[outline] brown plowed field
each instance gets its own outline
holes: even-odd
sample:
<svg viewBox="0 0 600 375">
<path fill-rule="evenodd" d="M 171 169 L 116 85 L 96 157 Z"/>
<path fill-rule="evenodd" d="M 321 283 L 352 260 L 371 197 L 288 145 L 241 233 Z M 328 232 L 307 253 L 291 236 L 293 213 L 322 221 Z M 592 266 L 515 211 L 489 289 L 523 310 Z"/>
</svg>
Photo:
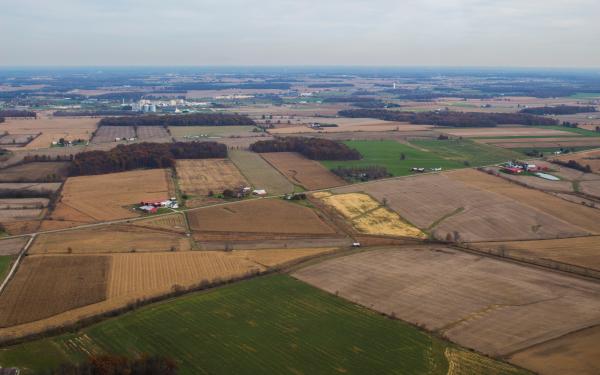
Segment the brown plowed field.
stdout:
<svg viewBox="0 0 600 375">
<path fill-rule="evenodd" d="M 0 240 L 0 256 L 13 255 L 18 254 L 26 244 L 29 239 L 30 238 L 24 237 Z"/>
<path fill-rule="evenodd" d="M 589 165 L 591 168 L 593 173 L 600 173 L 600 150 L 589 150 L 591 151 L 578 152 L 580 153 L 563 155 L 556 158 L 565 161 L 574 160 L 584 165 Z"/>
<path fill-rule="evenodd" d="M 592 233 L 600 234 L 600 210 L 572 203 L 542 192 L 536 190 L 524 188 L 516 185 L 497 177 L 471 169 L 462 170 L 449 172 L 448 175 L 451 179 L 462 182 L 479 189 L 499 194 L 519 202 L 523 202 L 526 205 L 537 210 L 562 220 L 566 223 L 572 224 Z"/>
<path fill-rule="evenodd" d="M 136 204 L 143 200 L 155 201 L 171 197 L 174 193 L 170 188 L 170 175 L 168 171 L 163 169 L 153 169 L 151 170 L 141 170 L 90 176 L 70 177 L 65 183 L 59 205 L 65 204 L 96 221 L 107 221 L 138 216 L 137 212 L 124 206 Z M 68 221 L 79 221 L 80 217 L 76 218 L 63 217 Z M 53 213 L 52 218 L 56 218 Z"/>
<path fill-rule="evenodd" d="M 296 271 L 293 276 L 320 288 L 370 308 L 437 332 L 457 343 L 493 356 L 505 355 L 586 327 L 600 323 L 600 285 L 549 271 L 527 267 L 442 247 L 411 247 L 362 252 L 353 255 L 331 259 Z"/>
<path fill-rule="evenodd" d="M 313 210 L 295 203 L 291 203 L 278 199 L 256 199 L 229 205 L 212 207 L 191 211 L 187 213 L 191 230 L 202 232 L 227 232 L 293 234 L 336 234 L 335 230 L 329 225 Z"/>
<path fill-rule="evenodd" d="M 277 169 L 293 183 L 300 185 L 309 190 L 316 190 L 345 185 L 346 182 L 332 173 L 317 161 L 310 160 L 297 153 L 282 152 L 276 153 L 268 153 L 260 154 L 263 158 Z"/>
<path fill-rule="evenodd" d="M 116 138 L 120 138 L 121 140 L 135 137 L 135 129 L 131 126 L 100 126 L 97 130 L 92 140 L 93 143 L 106 143 L 115 142 Z"/>
<path fill-rule="evenodd" d="M 566 335 L 560 338 L 543 343 L 537 345 L 515 354 L 510 357 L 509 361 L 518 365 L 534 371 L 541 374 L 554 375 L 576 374 L 581 375 L 596 375 L 600 373 L 600 330 L 600 326 L 596 326 Z"/>
<path fill-rule="evenodd" d="M 248 183 L 233 163 L 227 159 L 196 159 L 194 160 L 177 160 L 176 167 L 180 187 L 182 191 L 190 195 L 205 197 L 212 191 L 216 194 L 220 193 L 225 189 L 233 189 L 242 186 L 248 186 Z"/>
<path fill-rule="evenodd" d="M 69 164 L 69 162 L 33 162 L 0 169 L 0 182 L 17 182 L 38 181 L 42 181 L 49 176 L 54 175 L 61 179 L 66 178 Z"/>
<path fill-rule="evenodd" d="M 600 271 L 600 236 L 589 236 L 564 239 L 555 239 L 531 241 L 514 241 L 479 243 L 472 243 L 474 247 L 497 252 L 501 250 L 508 256 L 537 259 L 548 259 L 567 264 L 575 265 L 580 267 L 589 268 Z"/>
<path fill-rule="evenodd" d="M 64 254 L 68 253 L 81 254 L 131 252 L 153 252 L 175 250 L 190 250 L 190 243 L 187 237 L 170 231 L 156 230 L 129 225 L 110 225 L 90 228 L 78 229 L 55 233 L 42 234 L 38 235 L 28 252 L 32 254 Z"/>
<path fill-rule="evenodd" d="M 489 177 L 509 185 L 518 195 L 513 199 L 468 184 L 451 177 L 452 172 L 439 174 L 410 177 L 396 180 L 381 181 L 338 189 L 334 192 L 339 193 L 364 191 L 380 201 L 387 200 L 389 207 L 397 212 L 410 223 L 433 234 L 436 238 L 443 239 L 450 233 L 458 232 L 462 241 L 481 241 L 527 239 L 537 239 L 588 235 L 587 231 L 570 223 L 528 206 L 529 199 L 518 199 L 519 191 L 525 196 L 531 192 L 542 194 L 545 199 L 547 194 L 535 191 L 474 170 L 475 176 Z M 570 207 L 571 203 L 548 195 L 548 197 L 560 202 L 561 207 Z"/>
<path fill-rule="evenodd" d="M 46 256 L 42 257 L 30 256 L 23 259 L 16 274 L 0 297 L 0 327 L 6 327 L 43 319 L 64 312 L 68 310 L 102 301 L 106 298 L 106 284 L 109 265 L 109 258 L 100 256 Z"/>
<path fill-rule="evenodd" d="M 584 181 L 580 182 L 580 188 L 583 193 L 596 197 L 600 198 L 600 180 L 596 180 L 592 181 Z"/>
<path fill-rule="evenodd" d="M 167 142 L 171 140 L 171 138 L 165 127 L 159 126 L 137 126 L 137 138 L 141 141 L 155 141 L 153 142 L 167 141 Z"/>
</svg>

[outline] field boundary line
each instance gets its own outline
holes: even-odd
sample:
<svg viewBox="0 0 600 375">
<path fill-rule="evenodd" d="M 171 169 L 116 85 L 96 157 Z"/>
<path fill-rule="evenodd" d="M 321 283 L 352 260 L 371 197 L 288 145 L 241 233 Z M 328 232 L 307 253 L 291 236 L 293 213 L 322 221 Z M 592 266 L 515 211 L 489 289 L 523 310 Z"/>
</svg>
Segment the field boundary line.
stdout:
<svg viewBox="0 0 600 375">
<path fill-rule="evenodd" d="M 30 238 L 29 240 L 20 252 L 17 258 L 13 263 L 12 267 L 0 286 L 0 296 L 15 273 L 24 255 L 27 251 L 34 240 L 36 236 L 34 233 Z"/>
</svg>

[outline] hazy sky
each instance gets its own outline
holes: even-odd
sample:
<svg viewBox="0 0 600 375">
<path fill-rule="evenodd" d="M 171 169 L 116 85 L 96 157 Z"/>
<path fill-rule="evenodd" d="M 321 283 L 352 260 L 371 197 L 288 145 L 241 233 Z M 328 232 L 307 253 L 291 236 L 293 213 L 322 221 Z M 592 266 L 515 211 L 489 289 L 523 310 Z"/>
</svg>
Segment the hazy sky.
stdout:
<svg viewBox="0 0 600 375">
<path fill-rule="evenodd" d="M 0 0 L 0 65 L 323 65 L 395 65 L 596 67 L 600 67 L 600 0 L 255 0 Z"/>
</svg>

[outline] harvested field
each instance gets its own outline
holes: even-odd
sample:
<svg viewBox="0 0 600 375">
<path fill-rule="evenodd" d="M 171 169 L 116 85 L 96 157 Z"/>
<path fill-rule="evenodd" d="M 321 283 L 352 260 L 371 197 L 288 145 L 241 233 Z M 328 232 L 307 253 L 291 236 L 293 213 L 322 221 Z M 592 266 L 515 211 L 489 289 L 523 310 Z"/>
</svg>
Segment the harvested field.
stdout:
<svg viewBox="0 0 600 375">
<path fill-rule="evenodd" d="M 555 239 L 531 241 L 484 242 L 470 244 L 476 248 L 497 253 L 501 252 L 508 256 L 518 257 L 516 258 L 551 260 L 565 264 L 568 264 L 600 271 L 600 236 L 588 236 L 582 237 L 563 239 Z"/>
<path fill-rule="evenodd" d="M 41 192 L 47 191 L 56 192 L 61 186 L 63 184 L 58 182 L 54 183 L 43 183 L 21 182 L 14 182 L 10 183 L 0 182 L 0 190 L 27 190 Z"/>
<path fill-rule="evenodd" d="M 578 135 L 567 131 L 530 127 L 496 127 L 492 128 L 479 128 L 475 129 L 469 128 L 441 128 L 435 129 L 444 133 L 458 137 L 491 137 L 532 136 L 575 136 Z"/>
<path fill-rule="evenodd" d="M 127 296 L 144 297 L 165 293 L 171 291 L 174 285 L 189 286 L 197 284 L 204 280 L 211 282 L 218 278 L 225 280 L 230 278 L 264 270 L 264 268 L 253 262 L 230 256 L 226 253 L 220 252 L 195 252 L 140 254 L 125 254 L 113 255 L 108 287 L 108 298 Z"/>
<path fill-rule="evenodd" d="M 99 175 L 71 177 L 65 182 L 59 205 L 64 204 L 84 215 L 91 217 L 94 221 L 108 221 L 123 218 L 137 217 L 138 213 L 127 207 L 145 200 L 150 201 L 164 200 L 173 195 L 171 179 L 169 171 L 161 169 L 154 169 L 150 170 L 140 170 Z M 63 217 L 68 221 L 78 221 L 78 218 Z M 53 212 L 51 218 L 57 218 Z"/>
<path fill-rule="evenodd" d="M 397 212 L 401 217 L 422 230 L 430 232 L 438 239 L 446 239 L 449 234 L 456 237 L 456 231 L 461 241 L 480 241 L 551 238 L 579 236 L 589 234 L 586 230 L 528 206 L 530 200 L 513 199 L 472 186 L 450 177 L 456 172 L 445 173 L 410 177 L 399 180 L 378 181 L 360 185 L 336 189 L 335 193 L 365 192 L 380 201 L 387 200 L 387 206 Z M 496 177 L 488 176 L 510 185 L 511 189 L 527 195 L 530 190 L 508 182 Z M 547 195 L 553 199 L 559 201 L 563 207 L 572 203 Z M 489 176 L 475 171 L 473 173 Z"/>
<path fill-rule="evenodd" d="M 20 237 L 16 238 L 0 240 L 0 256 L 14 255 L 19 253 L 26 244 L 29 238 L 25 237 Z"/>
<path fill-rule="evenodd" d="M 15 221 L 22 221 L 35 220 L 40 218 L 44 210 L 40 208 L 16 208 L 12 209 L 4 208 L 0 210 L 0 223 L 3 223 Z M 3 201 L 0 200 L 0 206 L 7 206 L 1 202 Z M 21 207 L 21 205 L 18 206 Z"/>
<path fill-rule="evenodd" d="M 366 234 L 391 236 L 412 237 L 421 238 L 425 237 L 423 232 L 402 220 L 395 212 L 389 210 L 378 202 L 366 194 L 354 193 L 342 194 L 324 196 L 321 194 L 317 196 L 327 205 L 333 208 L 345 218 L 360 232 Z"/>
<path fill-rule="evenodd" d="M 318 132 L 309 126 L 315 123 L 335 124 L 339 126 L 335 127 L 324 127 L 318 130 L 318 131 L 327 133 L 344 132 L 383 131 L 406 131 L 408 132 L 413 131 L 428 130 L 434 126 L 428 125 L 415 125 L 404 122 L 396 122 L 367 118 L 333 118 L 311 117 L 297 117 L 291 120 L 293 124 L 275 124 L 276 129 L 269 129 L 269 133 L 274 134 L 311 133 Z"/>
<path fill-rule="evenodd" d="M 244 137 L 259 137 L 261 133 L 253 131 L 254 126 L 174 126 L 169 128 L 171 134 L 177 139 L 183 141 L 192 139 L 195 140 L 210 138 Z"/>
<path fill-rule="evenodd" d="M 0 135 L 0 146 L 11 148 L 18 147 L 23 147 L 36 138 L 38 134 L 8 134 L 4 135 Z"/>
<path fill-rule="evenodd" d="M 508 354 L 600 322 L 600 285 L 563 275 L 441 247 L 414 247 L 369 251 L 332 259 L 295 271 L 293 277 L 370 308 L 437 332 L 457 343 L 493 356 Z"/>
<path fill-rule="evenodd" d="M 97 129 L 95 134 L 92 140 L 93 143 L 104 143 L 117 142 L 115 138 L 119 138 L 121 141 L 125 139 L 135 138 L 135 132 L 134 127 L 130 126 L 102 126 Z"/>
<path fill-rule="evenodd" d="M 589 165 L 591 168 L 593 173 L 600 173 L 600 150 L 592 150 L 590 151 L 586 151 L 575 154 L 568 154 L 559 156 L 558 159 L 566 161 L 573 160 L 577 161 L 583 165 Z"/>
<path fill-rule="evenodd" d="M 98 119 L 85 117 L 69 118 L 59 118 L 45 117 L 42 115 L 35 119 L 21 119 L 11 118 L 2 124 L 2 129 L 9 132 L 11 135 L 24 134 L 34 134 L 43 133 L 30 142 L 23 148 L 28 149 L 50 148 L 53 141 L 57 141 L 61 138 L 72 141 L 78 139 L 89 140 L 97 125 Z"/>
<path fill-rule="evenodd" d="M 294 185 L 291 183 L 280 173 L 268 163 L 258 154 L 253 152 L 237 150 L 230 150 L 229 153 L 230 160 L 234 163 L 253 186 L 259 189 L 265 189 L 269 195 L 282 195 L 294 191 Z"/>
<path fill-rule="evenodd" d="M 161 216 L 157 218 L 151 218 L 140 220 L 133 221 L 133 225 L 143 227 L 161 229 L 173 231 L 178 232 L 186 232 L 187 224 L 183 213 L 174 214 L 165 216 Z"/>
<path fill-rule="evenodd" d="M 0 297 L 0 327 L 7 327 L 43 319 L 78 307 L 95 303 L 104 300 L 106 296 L 106 284 L 109 265 L 109 258 L 100 256 L 96 257 L 88 256 L 46 256 L 40 257 L 30 256 L 24 258 L 16 274 Z"/>
<path fill-rule="evenodd" d="M 160 142 L 162 141 L 167 142 L 171 142 L 171 137 L 166 128 L 161 126 L 138 126 L 136 132 L 136 138 L 142 141 L 147 141 Z"/>
<path fill-rule="evenodd" d="M 204 232 L 253 233 L 300 235 L 304 234 L 323 235 L 336 234 L 335 230 L 323 221 L 315 211 L 307 207 L 293 203 L 289 203 L 279 199 L 255 199 L 225 206 L 210 207 L 187 212 L 190 227 L 193 231 Z"/>
<path fill-rule="evenodd" d="M 49 198 L 0 198 L 0 217 L 3 210 L 13 210 L 24 209 L 22 210 L 31 209 L 39 209 L 47 207 L 49 202 Z"/>
<path fill-rule="evenodd" d="M 188 238 L 180 234 L 158 229 L 154 230 L 130 225 L 109 225 L 90 228 L 76 229 L 57 233 L 39 234 L 28 251 L 31 254 L 64 254 L 68 253 L 81 254 L 134 252 L 150 252 L 176 250 L 190 250 L 190 243 Z"/>
<path fill-rule="evenodd" d="M 234 250 L 231 254 L 236 257 L 239 257 L 266 267 L 272 267 L 299 260 L 329 253 L 334 251 L 338 248 L 307 248 L 305 249 L 272 249 L 250 250 Z"/>
<path fill-rule="evenodd" d="M 32 162 L 30 163 L 22 164 L 6 168 L 0 169 L 0 182 L 18 182 L 41 181 L 45 181 L 50 176 L 57 176 L 58 179 L 62 179 L 66 178 L 68 170 L 69 162 Z"/>
<path fill-rule="evenodd" d="M 596 197 L 600 198 L 600 180 L 596 180 L 592 181 L 583 181 L 579 183 L 580 188 L 583 193 Z"/>
<path fill-rule="evenodd" d="M 225 189 L 233 189 L 242 186 L 247 186 L 248 184 L 235 165 L 229 159 L 198 159 L 196 160 L 177 160 L 176 165 L 177 175 L 179 182 L 180 189 L 187 194 L 206 198 L 211 190 L 216 194 L 220 193 Z"/>
<path fill-rule="evenodd" d="M 346 182 L 332 173 L 317 161 L 310 160 L 305 158 L 300 154 L 288 152 L 281 152 L 277 153 L 265 153 L 261 155 L 264 159 L 278 170 L 289 179 L 292 183 L 300 185 L 309 190 L 314 190 L 325 189 L 338 186 L 345 185 Z"/>
<path fill-rule="evenodd" d="M 600 326 L 596 326 L 591 328 L 568 334 L 562 337 L 536 345 L 532 347 L 514 354 L 510 358 L 511 362 L 534 371 L 541 374 L 556 375 L 572 374 L 585 375 L 595 375 L 600 373 L 600 333 Z"/>
<path fill-rule="evenodd" d="M 531 189 L 526 189 L 494 176 L 474 170 L 466 169 L 464 170 L 451 172 L 447 175 L 452 179 L 486 191 L 496 193 L 512 199 L 521 202 L 534 209 L 552 216 L 565 222 L 579 227 L 591 233 L 600 234 L 600 211 L 592 208 L 572 203 L 542 192 Z"/>
<path fill-rule="evenodd" d="M 12 235 L 18 235 L 32 233 L 38 231 L 42 220 L 28 220 L 20 219 L 15 221 L 7 221 L 2 223 L 8 233 Z"/>
</svg>

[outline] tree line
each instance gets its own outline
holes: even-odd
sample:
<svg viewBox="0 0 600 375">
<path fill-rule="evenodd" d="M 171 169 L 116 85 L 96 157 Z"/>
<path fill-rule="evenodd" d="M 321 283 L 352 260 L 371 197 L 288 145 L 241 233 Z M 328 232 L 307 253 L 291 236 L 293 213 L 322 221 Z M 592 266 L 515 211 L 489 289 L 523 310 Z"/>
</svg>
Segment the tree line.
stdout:
<svg viewBox="0 0 600 375">
<path fill-rule="evenodd" d="M 568 115 L 580 113 L 597 112 L 596 108 L 593 106 L 582 106 L 562 105 L 554 106 L 534 107 L 522 109 L 519 113 L 524 113 L 536 115 Z"/>
<path fill-rule="evenodd" d="M 215 142 L 177 142 L 175 143 L 141 143 L 126 145 L 120 145 L 108 151 L 88 151 L 76 154 L 69 168 L 69 175 L 73 176 L 84 175 L 93 175 L 125 171 L 137 169 L 167 168 L 174 167 L 176 159 L 194 159 L 227 158 L 227 149 L 225 145 Z"/>
<path fill-rule="evenodd" d="M 301 154 L 309 159 L 316 160 L 359 160 L 362 156 L 357 150 L 353 149 L 342 143 L 326 139 L 293 137 L 287 137 L 283 138 L 278 138 L 270 140 L 263 140 L 256 142 L 250 146 L 251 150 L 258 153 L 277 152 L 296 152 Z"/>
<path fill-rule="evenodd" d="M 392 176 L 385 167 L 377 166 L 355 167 L 343 167 L 339 166 L 331 170 L 333 173 L 342 178 L 348 181 L 367 181 L 384 178 L 390 177 Z"/>
<path fill-rule="evenodd" d="M 245 115 L 218 113 L 194 113 L 196 114 L 172 115 L 151 115 L 133 116 L 109 117 L 101 119 L 99 123 L 100 126 L 191 126 L 222 126 L 245 125 L 255 125 L 255 121 Z"/>
<path fill-rule="evenodd" d="M 389 121 L 393 121 L 408 122 L 412 124 L 424 124 L 453 127 L 493 127 L 504 124 L 533 125 L 559 125 L 558 121 L 554 119 L 522 113 L 492 113 L 470 112 L 441 111 L 423 112 L 410 112 L 390 111 L 382 109 L 351 109 L 339 111 L 338 115 L 345 117 L 358 118 L 366 117 Z"/>
<path fill-rule="evenodd" d="M 557 159 L 553 160 L 551 160 L 552 163 L 557 164 L 562 166 L 580 171 L 586 173 L 592 173 L 592 171 L 590 165 L 584 165 L 574 160 L 565 161 Z"/>
<path fill-rule="evenodd" d="M 8 109 L 6 110 L 0 110 L 0 117 L 4 118 L 5 117 L 31 117 L 35 118 L 37 117 L 37 113 L 33 111 L 21 110 Z"/>
</svg>

